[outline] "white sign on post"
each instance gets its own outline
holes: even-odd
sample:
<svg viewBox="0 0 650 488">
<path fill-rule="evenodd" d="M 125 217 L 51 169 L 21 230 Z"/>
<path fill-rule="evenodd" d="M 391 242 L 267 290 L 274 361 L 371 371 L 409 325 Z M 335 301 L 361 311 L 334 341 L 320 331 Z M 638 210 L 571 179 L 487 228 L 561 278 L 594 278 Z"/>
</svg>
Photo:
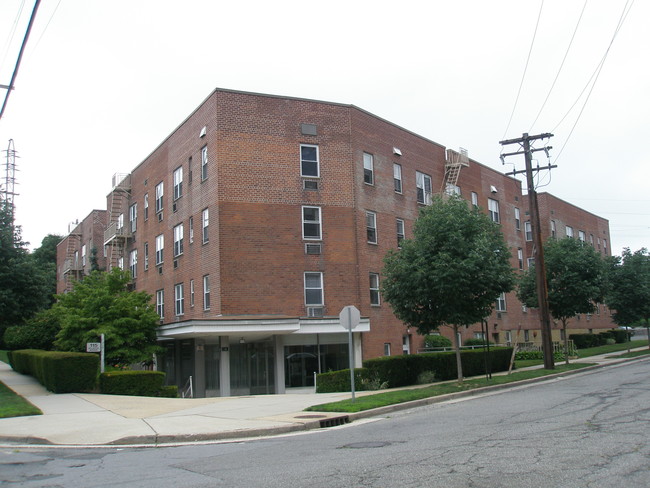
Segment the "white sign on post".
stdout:
<svg viewBox="0 0 650 488">
<path fill-rule="evenodd" d="M 348 330 L 349 346 L 349 363 L 351 387 L 351 392 L 352 400 L 354 403 L 355 397 L 354 363 L 354 351 L 352 329 L 358 325 L 360 321 L 360 312 L 354 305 L 343 307 L 339 315 L 340 324 Z"/>
<path fill-rule="evenodd" d="M 99 342 L 95 342 L 97 343 L 87 343 L 86 346 L 86 352 L 101 352 L 101 343 Z"/>
</svg>

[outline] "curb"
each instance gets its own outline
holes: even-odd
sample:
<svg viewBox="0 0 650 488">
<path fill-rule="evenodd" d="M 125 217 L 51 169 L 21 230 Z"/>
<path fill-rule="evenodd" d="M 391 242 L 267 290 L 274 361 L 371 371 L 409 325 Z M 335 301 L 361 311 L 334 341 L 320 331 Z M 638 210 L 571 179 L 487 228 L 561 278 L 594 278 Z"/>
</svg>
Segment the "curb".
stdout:
<svg viewBox="0 0 650 488">
<path fill-rule="evenodd" d="M 297 432 L 303 432 L 325 428 L 318 419 L 301 423 L 296 423 L 282 427 L 278 427 L 229 431 L 216 433 L 177 435 L 160 435 L 132 436 L 122 438 L 103 444 L 66 445 L 56 444 L 44 438 L 27 436 L 23 437 L 0 436 L 0 442 L 9 443 L 6 447 L 16 448 L 22 446 L 28 447 L 67 448 L 115 448 L 123 446 L 128 447 L 163 447 L 178 444 L 188 444 L 202 442 L 234 441 L 266 437 Z M 333 425 L 345 424 L 357 420 L 384 415 L 403 410 L 445 402 L 451 400 L 476 396 L 486 393 L 524 386 L 579 374 L 589 373 L 596 370 L 607 367 L 619 366 L 629 362 L 646 360 L 650 362 L 650 356 L 641 356 L 634 358 L 626 358 L 587 367 L 509 383 L 482 387 L 471 390 L 425 398 L 352 413 L 345 413 L 325 412 L 332 415 L 328 420 L 341 420 Z"/>
</svg>

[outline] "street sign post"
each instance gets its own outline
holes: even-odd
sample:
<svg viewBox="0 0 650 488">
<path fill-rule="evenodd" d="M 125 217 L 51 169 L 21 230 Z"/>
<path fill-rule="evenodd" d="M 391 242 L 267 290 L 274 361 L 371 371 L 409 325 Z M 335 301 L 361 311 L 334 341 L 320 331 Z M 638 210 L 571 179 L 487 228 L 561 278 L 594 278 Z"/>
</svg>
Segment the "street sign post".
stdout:
<svg viewBox="0 0 650 488">
<path fill-rule="evenodd" d="M 352 329 L 358 325 L 360 321 L 360 311 L 355 306 L 351 305 L 343 308 L 339 314 L 340 324 L 348 330 L 349 350 L 349 363 L 352 399 L 353 403 L 355 399 L 355 390 L 354 367 L 355 362 L 354 359 L 354 353 Z"/>
<path fill-rule="evenodd" d="M 86 343 L 86 352 L 100 352 L 100 360 L 101 372 L 103 373 L 105 369 L 105 347 L 104 334 L 100 334 L 100 342 L 90 342 Z"/>
</svg>

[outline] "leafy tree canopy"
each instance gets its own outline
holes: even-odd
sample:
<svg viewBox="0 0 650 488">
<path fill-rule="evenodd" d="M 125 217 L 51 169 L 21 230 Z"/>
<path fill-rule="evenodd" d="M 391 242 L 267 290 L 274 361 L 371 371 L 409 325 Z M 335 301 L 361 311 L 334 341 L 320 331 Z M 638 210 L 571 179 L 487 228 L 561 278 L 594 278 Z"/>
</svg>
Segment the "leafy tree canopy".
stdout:
<svg viewBox="0 0 650 488">
<path fill-rule="evenodd" d="M 643 248 L 632 253 L 629 248 L 625 248 L 621 257 L 613 257 L 609 270 L 609 291 L 607 297 L 607 303 L 610 308 L 615 310 L 613 318 L 618 325 L 630 326 L 636 323 L 642 323 L 646 326 L 650 324 L 650 255 L 647 249 Z"/>
<path fill-rule="evenodd" d="M 422 209 L 414 227 L 414 238 L 402 241 L 402 250 L 390 251 L 385 258 L 383 294 L 398 318 L 425 335 L 443 325 L 468 325 L 479 322 L 490 314 L 499 295 L 513 289 L 515 281 L 509 250 L 499 227 L 476 208 L 470 208 L 467 202 L 458 197 L 443 198 L 437 197 L 430 206 Z"/>
<path fill-rule="evenodd" d="M 97 342 L 101 333 L 105 334 L 106 358 L 108 364 L 127 364 L 150 361 L 153 353 L 158 352 L 159 348 L 156 344 L 156 329 L 159 319 L 151 300 L 151 296 L 144 292 L 129 291 L 127 286 L 130 281 L 130 272 L 114 268 L 109 272 L 96 271 L 75 284 L 72 292 L 56 296 L 59 300 L 53 307 L 53 311 L 58 317 L 61 327 L 55 342 L 56 349 L 68 351 L 85 351 L 86 342 Z"/>
<path fill-rule="evenodd" d="M 544 256 L 548 293 L 549 311 L 554 318 L 561 321 L 566 327 L 566 321 L 577 314 L 592 313 L 595 309 L 595 303 L 604 301 L 606 278 L 604 262 L 600 255 L 587 243 L 571 238 L 551 239 L 544 244 Z M 538 307 L 537 289 L 534 266 L 521 275 L 518 290 L 518 297 L 521 302 L 530 307 L 534 308 Z"/>
</svg>

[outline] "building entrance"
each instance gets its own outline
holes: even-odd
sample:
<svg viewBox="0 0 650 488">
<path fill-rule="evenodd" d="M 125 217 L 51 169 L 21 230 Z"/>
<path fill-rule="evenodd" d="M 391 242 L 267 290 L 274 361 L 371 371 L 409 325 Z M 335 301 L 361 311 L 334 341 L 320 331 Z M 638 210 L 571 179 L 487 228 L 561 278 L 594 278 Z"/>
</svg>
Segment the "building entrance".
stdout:
<svg viewBox="0 0 650 488">
<path fill-rule="evenodd" d="M 261 394 L 271 394 L 275 392 L 274 348 L 271 342 L 258 342 L 256 343 L 242 343 L 230 345 L 230 385 L 231 395 L 235 396 Z"/>
</svg>

